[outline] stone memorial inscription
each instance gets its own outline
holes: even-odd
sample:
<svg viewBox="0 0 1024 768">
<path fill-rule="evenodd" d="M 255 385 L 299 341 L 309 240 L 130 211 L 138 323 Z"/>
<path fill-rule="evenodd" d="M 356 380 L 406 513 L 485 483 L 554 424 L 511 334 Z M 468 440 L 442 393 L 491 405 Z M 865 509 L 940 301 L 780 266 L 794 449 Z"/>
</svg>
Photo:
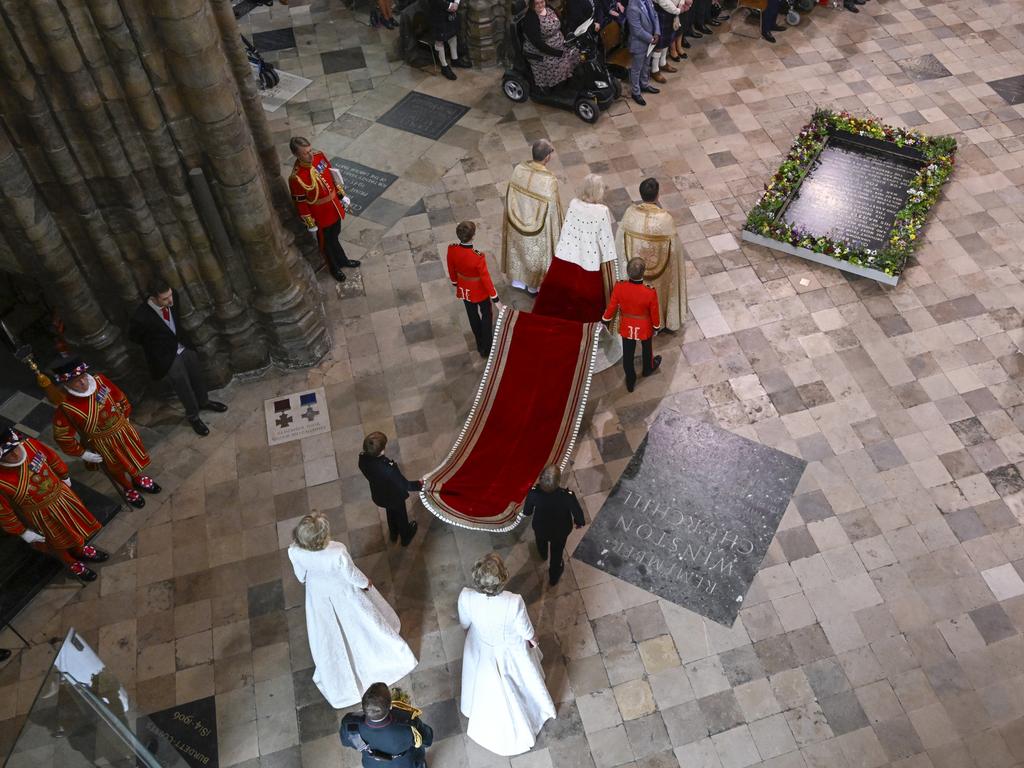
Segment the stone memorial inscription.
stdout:
<svg viewBox="0 0 1024 768">
<path fill-rule="evenodd" d="M 828 236 L 855 247 L 878 250 L 888 241 L 894 225 L 896 214 L 905 204 L 912 181 L 921 166 L 921 162 L 832 138 L 825 147 L 802 183 L 796 196 L 783 213 L 783 221 L 813 236 Z"/>
<path fill-rule="evenodd" d="M 673 411 L 662 411 L 575 551 L 573 557 L 727 626 L 733 623 L 806 464 L 802 460 L 758 444 L 714 426 L 685 417 Z"/>
<path fill-rule="evenodd" d="M 467 106 L 414 91 L 408 94 L 377 120 L 378 123 L 431 139 L 439 139 L 469 110 Z"/>
<path fill-rule="evenodd" d="M 341 158 L 332 158 L 331 162 L 343 175 L 345 191 L 351 201 L 347 212 L 353 215 L 359 216 L 397 179 L 396 175 L 365 166 L 356 162 Z"/>
</svg>

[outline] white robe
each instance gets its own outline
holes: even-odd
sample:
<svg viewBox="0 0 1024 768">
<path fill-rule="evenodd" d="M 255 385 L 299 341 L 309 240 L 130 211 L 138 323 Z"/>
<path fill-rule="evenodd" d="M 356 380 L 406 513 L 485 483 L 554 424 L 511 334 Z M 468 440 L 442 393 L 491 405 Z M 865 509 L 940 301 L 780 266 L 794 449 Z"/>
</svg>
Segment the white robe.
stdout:
<svg viewBox="0 0 1024 768">
<path fill-rule="evenodd" d="M 534 637 L 534 630 L 521 595 L 507 592 L 491 597 L 467 588 L 459 595 L 458 608 L 460 624 L 468 630 L 464 649 L 462 673 L 461 711 L 469 720 L 467 735 L 478 744 L 498 755 L 509 756 L 520 754 L 532 748 L 545 721 L 555 717 L 555 706 L 545 684 L 538 651 L 529 649 L 527 641 Z"/>
<path fill-rule="evenodd" d="M 363 692 L 374 682 L 396 683 L 418 664 L 413 652 L 399 634 L 400 620 L 375 587 L 363 591 L 370 581 L 355 565 L 346 547 L 339 542 L 330 541 L 325 549 L 318 551 L 305 550 L 293 544 L 288 551 L 297 579 L 306 585 L 305 605 L 308 639 L 315 666 L 313 681 L 332 707 L 340 709 L 360 702 Z"/>
</svg>

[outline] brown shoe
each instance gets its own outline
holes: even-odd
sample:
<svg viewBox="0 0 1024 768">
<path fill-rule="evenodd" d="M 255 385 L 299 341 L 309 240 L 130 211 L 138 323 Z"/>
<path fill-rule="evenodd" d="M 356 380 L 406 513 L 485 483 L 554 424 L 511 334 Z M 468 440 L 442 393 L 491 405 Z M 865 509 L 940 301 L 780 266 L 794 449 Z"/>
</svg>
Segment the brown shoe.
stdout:
<svg viewBox="0 0 1024 768">
<path fill-rule="evenodd" d="M 671 73 L 677 73 L 679 69 L 667 63 L 661 66 L 661 71 Z"/>
<path fill-rule="evenodd" d="M 651 80 L 660 83 L 666 83 L 667 79 L 660 72 L 656 72 L 651 74 Z"/>
</svg>

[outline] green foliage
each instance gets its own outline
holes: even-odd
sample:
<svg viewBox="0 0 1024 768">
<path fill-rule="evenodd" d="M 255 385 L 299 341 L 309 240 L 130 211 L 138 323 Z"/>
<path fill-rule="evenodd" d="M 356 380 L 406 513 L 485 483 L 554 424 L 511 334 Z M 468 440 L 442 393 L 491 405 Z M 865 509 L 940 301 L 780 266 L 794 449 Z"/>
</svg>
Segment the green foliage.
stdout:
<svg viewBox="0 0 1024 768">
<path fill-rule="evenodd" d="M 949 136 L 927 137 L 917 132 L 886 125 L 870 118 L 855 117 L 849 113 L 819 109 L 803 129 L 778 170 L 766 186 L 763 196 L 750 212 L 745 227 L 748 231 L 857 265 L 881 271 L 890 276 L 900 275 L 916 244 L 918 235 L 932 206 L 937 202 L 941 189 L 953 171 L 957 146 L 955 139 Z M 837 130 L 889 142 L 901 147 L 913 147 L 929 161 L 912 180 L 906 204 L 897 214 L 893 229 L 885 246 L 876 250 L 855 248 L 826 236 L 818 236 L 803 232 L 778 219 L 785 202 L 797 190 L 830 136 Z"/>
</svg>

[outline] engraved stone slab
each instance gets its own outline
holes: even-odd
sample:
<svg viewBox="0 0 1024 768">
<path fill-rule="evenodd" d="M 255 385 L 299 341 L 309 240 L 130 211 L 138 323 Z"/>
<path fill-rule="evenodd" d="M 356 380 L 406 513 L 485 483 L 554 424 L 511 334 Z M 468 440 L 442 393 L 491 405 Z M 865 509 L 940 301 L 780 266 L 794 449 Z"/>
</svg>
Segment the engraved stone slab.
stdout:
<svg viewBox="0 0 1024 768">
<path fill-rule="evenodd" d="M 347 212 L 357 216 L 362 214 L 373 202 L 398 179 L 396 175 L 369 167 L 353 161 L 341 158 L 330 158 L 331 165 L 341 171 L 344 182 L 344 188 L 351 201 Z"/>
<path fill-rule="evenodd" d="M 393 107 L 378 119 L 378 123 L 436 140 L 442 136 L 469 110 L 467 106 L 418 92 L 410 92 Z"/>
<path fill-rule="evenodd" d="M 727 626 L 732 625 L 807 463 L 803 460 L 668 409 L 659 415 L 576 549 L 573 557 L 652 593 Z"/>
<path fill-rule="evenodd" d="M 952 76 L 952 74 L 934 54 L 927 54 L 922 56 L 903 60 L 897 63 L 912 80 L 922 81 Z"/>
<path fill-rule="evenodd" d="M 989 82 L 988 85 L 1010 105 L 1024 104 L 1024 74 Z"/>
<path fill-rule="evenodd" d="M 138 718 L 137 725 L 137 736 L 162 765 L 172 766 L 181 764 L 181 758 L 191 768 L 216 768 L 219 764 L 215 698 L 210 696 L 187 703 L 178 705 Z M 140 759 L 138 765 L 145 765 Z"/>
<path fill-rule="evenodd" d="M 265 400 L 265 413 L 269 446 L 329 432 L 331 428 L 325 391 L 322 387 L 316 389 L 273 398 Z"/>
<path fill-rule="evenodd" d="M 852 246 L 870 249 L 881 249 L 890 237 L 898 212 L 906 202 L 911 182 L 924 163 L 915 153 L 876 141 L 841 133 L 831 136 L 793 198 L 782 213 L 783 220 L 803 232 L 816 236 L 829 236 Z"/>
</svg>

